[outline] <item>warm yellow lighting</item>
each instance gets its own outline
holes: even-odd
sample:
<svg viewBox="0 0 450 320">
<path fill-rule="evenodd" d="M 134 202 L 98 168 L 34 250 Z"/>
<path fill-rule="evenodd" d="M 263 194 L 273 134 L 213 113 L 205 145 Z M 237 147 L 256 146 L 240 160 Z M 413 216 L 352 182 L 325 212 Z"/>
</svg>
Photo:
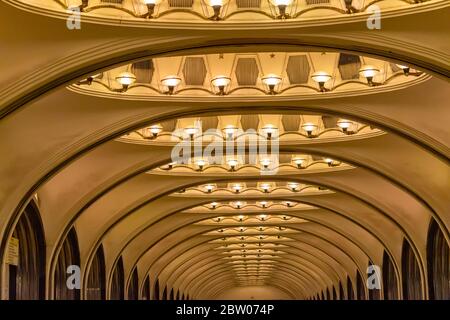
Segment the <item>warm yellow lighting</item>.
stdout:
<svg viewBox="0 0 450 320">
<path fill-rule="evenodd" d="M 373 85 L 373 77 L 377 75 L 380 71 L 379 69 L 371 65 L 364 65 L 359 71 L 360 74 L 364 76 L 367 80 L 369 84 L 369 85 Z"/>
<path fill-rule="evenodd" d="M 331 75 L 324 71 L 319 71 L 314 73 L 313 73 L 311 77 L 315 82 L 319 84 L 319 87 L 321 91 L 325 91 L 326 90 L 324 84 L 332 78 Z"/>
<path fill-rule="evenodd" d="M 262 131 L 266 134 L 267 138 L 267 139 L 271 139 L 276 133 L 278 129 L 277 127 L 271 124 L 268 124 L 262 128 Z"/>
<path fill-rule="evenodd" d="M 301 168 L 303 163 L 307 160 L 306 159 L 302 157 L 294 157 L 292 160 L 292 162 L 296 164 L 298 168 Z"/>
<path fill-rule="evenodd" d="M 329 166 L 331 167 L 334 163 L 334 160 L 330 158 L 325 158 L 324 160 L 328 165 Z"/>
<path fill-rule="evenodd" d="M 207 162 L 203 159 L 197 159 L 195 162 L 196 165 L 198 166 L 199 170 L 203 170 L 203 169 Z"/>
<path fill-rule="evenodd" d="M 215 189 L 215 185 L 211 184 L 208 184 L 204 186 L 204 189 L 205 191 L 210 193 L 211 192 Z"/>
<path fill-rule="evenodd" d="M 234 126 L 230 125 L 229 125 L 224 128 L 223 127 L 223 132 L 224 132 L 227 138 L 232 138 L 234 134 L 238 131 L 238 128 Z"/>
<path fill-rule="evenodd" d="M 264 183 L 260 185 L 261 189 L 265 192 L 268 192 L 270 190 L 271 186 L 269 183 Z"/>
<path fill-rule="evenodd" d="M 259 215 L 259 219 L 262 221 L 265 221 L 267 219 L 267 215 L 261 214 L 263 215 Z"/>
<path fill-rule="evenodd" d="M 345 119 L 341 119 L 337 121 L 338 128 L 339 126 L 343 131 L 343 132 L 347 133 L 350 131 L 348 130 L 353 124 L 354 123 L 350 120 Z"/>
<path fill-rule="evenodd" d="M 136 80 L 136 78 L 134 74 L 127 72 L 122 72 L 115 78 L 117 82 L 121 84 L 123 89 L 123 90 L 127 90 L 129 86 L 135 82 Z"/>
<path fill-rule="evenodd" d="M 159 125 L 153 125 L 149 127 L 144 129 L 143 132 L 144 137 L 147 138 L 156 138 L 158 134 L 162 131 L 163 128 Z"/>
<path fill-rule="evenodd" d="M 269 74 L 261 78 L 262 82 L 268 86 L 270 94 L 271 93 L 275 93 L 275 87 L 279 84 L 281 83 L 282 79 L 281 77 L 273 74 Z"/>
<path fill-rule="evenodd" d="M 212 202 L 210 205 L 211 208 L 214 209 L 218 206 L 218 203 L 216 202 Z"/>
<path fill-rule="evenodd" d="M 292 190 L 293 191 L 297 191 L 297 189 L 299 186 L 299 184 L 295 182 L 288 182 L 287 184 L 288 188 Z"/>
<path fill-rule="evenodd" d="M 184 130 L 185 133 L 188 134 L 191 139 L 193 139 L 195 134 L 200 130 L 196 127 L 194 126 L 190 126 L 192 127 L 186 127 Z"/>
<path fill-rule="evenodd" d="M 238 161 L 235 159 L 229 159 L 228 161 L 227 159 L 227 163 L 229 166 L 231 171 L 234 171 L 235 170 L 237 165 L 238 165 Z"/>
<path fill-rule="evenodd" d="M 314 130 L 315 131 L 318 127 L 319 126 L 315 124 L 310 122 L 309 122 L 302 124 L 302 129 L 307 132 L 308 136 L 311 136 Z"/>
<path fill-rule="evenodd" d="M 175 88 L 181 83 L 181 78 L 175 75 L 165 76 L 161 81 L 162 85 L 166 86 L 168 89 L 168 93 L 171 94 L 173 93 Z"/>
<path fill-rule="evenodd" d="M 221 95 L 225 94 L 225 89 L 229 84 L 231 81 L 232 80 L 228 77 L 224 76 L 220 75 L 222 76 L 217 76 L 212 79 L 211 81 L 212 85 L 218 89 L 219 90 L 219 94 Z"/>
<path fill-rule="evenodd" d="M 242 190 L 243 186 L 240 184 L 234 184 L 233 186 L 232 184 L 232 189 L 237 193 L 238 193 Z"/>
<path fill-rule="evenodd" d="M 260 160 L 260 163 L 266 170 L 272 162 L 270 158 L 264 158 Z"/>
</svg>

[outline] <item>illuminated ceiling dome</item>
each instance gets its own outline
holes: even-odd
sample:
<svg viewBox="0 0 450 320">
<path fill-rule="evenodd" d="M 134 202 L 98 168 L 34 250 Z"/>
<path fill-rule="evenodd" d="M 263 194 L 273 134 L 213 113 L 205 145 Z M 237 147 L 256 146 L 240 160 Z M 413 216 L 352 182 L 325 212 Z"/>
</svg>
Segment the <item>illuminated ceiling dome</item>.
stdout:
<svg viewBox="0 0 450 320">
<path fill-rule="evenodd" d="M 450 74 L 449 1 L 239 0 L 88 0 L 2 0 L 0 4 L 2 23 L 2 76 L 0 80 L 0 289 L 1 299 L 144 299 L 161 300 L 253 298 L 292 299 L 448 299 L 448 259 L 450 231 L 450 183 L 449 80 Z M 377 266 L 386 273 L 375 291 L 366 288 L 367 268 Z M 79 291 L 66 289 L 67 267 L 80 266 L 81 280 Z M 368 29 L 367 20 L 378 6 L 382 13 L 382 30 Z"/>
</svg>

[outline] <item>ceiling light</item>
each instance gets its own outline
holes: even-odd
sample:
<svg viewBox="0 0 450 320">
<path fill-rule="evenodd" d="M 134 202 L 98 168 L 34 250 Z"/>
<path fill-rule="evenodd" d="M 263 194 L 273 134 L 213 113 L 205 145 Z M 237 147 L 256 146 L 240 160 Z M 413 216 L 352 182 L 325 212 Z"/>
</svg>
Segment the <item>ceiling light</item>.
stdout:
<svg viewBox="0 0 450 320">
<path fill-rule="evenodd" d="M 91 85 L 94 79 L 99 77 L 101 74 L 102 73 L 97 73 L 99 74 L 96 74 L 88 76 L 85 83 L 88 83 L 86 84 Z M 79 83 L 81 84 L 84 82 Z"/>
<path fill-rule="evenodd" d="M 206 161 L 203 159 L 197 159 L 195 162 L 195 163 L 198 167 L 198 170 L 201 171 L 202 171 L 205 165 L 206 165 Z"/>
<path fill-rule="evenodd" d="M 225 93 L 225 89 L 229 84 L 231 81 L 232 80 L 228 77 L 224 76 L 215 76 L 211 81 L 212 85 L 219 90 L 218 94 L 220 95 L 224 95 Z"/>
<path fill-rule="evenodd" d="M 227 160 L 227 162 L 228 166 L 229 164 L 230 170 L 230 171 L 234 171 L 235 170 L 237 165 L 238 165 L 238 161 L 235 159 L 231 159 Z"/>
<path fill-rule="evenodd" d="M 321 92 L 323 92 L 327 90 L 324 85 L 328 81 L 332 78 L 331 75 L 324 71 L 320 71 L 313 73 L 313 75 L 311 77 L 315 82 L 319 84 L 319 88 Z"/>
<path fill-rule="evenodd" d="M 260 185 L 261 189 L 266 193 L 269 192 L 269 191 L 271 187 L 272 186 L 268 183 L 264 183 Z"/>
<path fill-rule="evenodd" d="M 301 169 L 303 164 L 306 160 L 305 158 L 301 157 L 294 157 L 291 161 L 297 165 L 297 168 Z"/>
<path fill-rule="evenodd" d="M 328 165 L 329 167 L 333 166 L 334 162 L 334 160 L 330 158 L 325 158 L 324 160 Z"/>
<path fill-rule="evenodd" d="M 175 88 L 180 84 L 181 80 L 181 78 L 175 75 L 165 76 L 161 81 L 161 83 L 168 88 L 167 94 L 173 94 Z"/>
<path fill-rule="evenodd" d="M 234 134 L 238 131 L 238 128 L 234 126 L 230 125 L 229 125 L 224 128 L 223 127 L 223 132 L 224 132 L 227 139 L 232 139 Z"/>
<path fill-rule="evenodd" d="M 308 136 L 308 137 L 312 137 L 312 133 L 318 128 L 318 124 L 317 126 L 316 124 L 309 122 L 302 124 L 302 129 L 306 131 Z"/>
<path fill-rule="evenodd" d="M 234 184 L 233 186 L 232 184 L 232 189 L 237 193 L 239 193 L 242 189 L 243 188 L 241 184 Z"/>
<path fill-rule="evenodd" d="M 215 186 L 216 185 L 210 184 L 208 184 L 204 186 L 204 190 L 206 190 L 206 192 L 210 193 L 214 190 Z"/>
<path fill-rule="evenodd" d="M 212 202 L 210 205 L 211 208 L 214 209 L 218 206 L 218 203 L 216 202 Z"/>
<path fill-rule="evenodd" d="M 115 80 L 122 85 L 122 88 L 123 92 L 127 91 L 128 87 L 136 81 L 136 78 L 134 74 L 127 72 L 123 72 L 116 76 Z"/>
<path fill-rule="evenodd" d="M 243 204 L 243 202 L 239 201 L 238 201 L 234 202 L 234 204 L 235 208 L 240 209 L 242 208 Z"/>
<path fill-rule="evenodd" d="M 289 16 L 286 12 L 286 8 L 291 4 L 293 0 L 271 0 L 272 4 L 278 7 L 279 13 L 278 19 L 285 19 L 289 17 Z"/>
<path fill-rule="evenodd" d="M 157 135 L 164 129 L 159 125 L 153 125 L 149 127 L 148 127 L 143 130 L 143 134 L 145 138 L 149 139 L 153 139 L 157 137 Z"/>
<path fill-rule="evenodd" d="M 161 2 L 161 0 L 144 0 L 144 4 L 146 4 L 148 10 L 147 17 L 148 18 L 152 18 L 154 11 L 155 6 Z"/>
<path fill-rule="evenodd" d="M 282 80 L 282 78 L 278 76 L 273 74 L 269 74 L 261 78 L 262 82 L 268 86 L 270 95 L 271 94 L 275 94 L 275 88 Z"/>
<path fill-rule="evenodd" d="M 238 218 L 238 219 L 241 223 L 245 217 L 246 216 L 240 215 L 236 217 Z"/>
<path fill-rule="evenodd" d="M 369 85 L 370 86 L 374 85 L 373 78 L 376 75 L 381 71 L 377 68 L 371 65 L 364 65 L 358 72 L 366 78 Z"/>
<path fill-rule="evenodd" d="M 266 201 L 260 201 L 259 204 L 262 208 L 266 208 L 268 204 L 268 202 Z"/>
<path fill-rule="evenodd" d="M 287 207 L 292 207 L 293 205 L 293 203 L 289 201 L 286 201 L 285 204 Z"/>
<path fill-rule="evenodd" d="M 287 184 L 288 188 L 295 192 L 299 186 L 299 184 L 295 182 L 288 182 Z"/>
<path fill-rule="evenodd" d="M 404 73 L 405 76 L 408 76 L 410 71 L 410 67 L 408 66 L 397 64 L 396 65 L 396 66 L 402 69 Z"/>
<path fill-rule="evenodd" d="M 278 129 L 278 128 L 271 124 L 268 124 L 262 128 L 262 130 L 266 135 L 267 139 L 271 139 L 276 133 Z"/>
<path fill-rule="evenodd" d="M 354 124 L 353 121 L 345 119 L 339 119 L 337 122 L 337 126 L 341 128 L 344 133 L 350 133 L 350 132 L 349 128 Z"/>
<path fill-rule="evenodd" d="M 190 139 L 192 140 L 194 139 L 194 135 L 200 130 L 198 128 L 194 126 L 189 126 L 191 127 L 186 127 L 184 130 L 185 133 L 189 135 Z"/>
<path fill-rule="evenodd" d="M 178 163 L 174 162 L 172 162 L 168 164 L 168 168 L 170 169 L 174 168 L 172 167 L 174 166 Z"/>
<path fill-rule="evenodd" d="M 225 0 L 209 0 L 209 5 L 213 8 L 214 14 L 210 19 L 215 21 L 220 20 L 220 11 L 224 4 Z"/>
<path fill-rule="evenodd" d="M 271 163 L 272 162 L 270 158 L 264 158 L 260 160 L 260 164 L 265 168 L 263 169 L 267 169 Z"/>
<path fill-rule="evenodd" d="M 264 215 L 259 215 L 259 219 L 262 221 L 265 221 L 267 217 L 267 215 L 266 215 L 262 214 Z"/>
<path fill-rule="evenodd" d="M 358 10 L 352 6 L 354 5 L 352 4 L 353 0 L 344 0 L 346 6 L 347 12 L 348 13 L 353 13 L 358 12 Z"/>
</svg>

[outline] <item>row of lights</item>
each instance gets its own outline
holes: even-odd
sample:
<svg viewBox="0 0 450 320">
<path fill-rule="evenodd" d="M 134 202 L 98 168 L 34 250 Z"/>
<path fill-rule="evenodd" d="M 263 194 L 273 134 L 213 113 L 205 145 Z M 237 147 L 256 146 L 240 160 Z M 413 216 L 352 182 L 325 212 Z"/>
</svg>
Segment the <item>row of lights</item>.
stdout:
<svg viewBox="0 0 450 320">
<path fill-rule="evenodd" d="M 278 14 L 277 19 L 288 19 L 289 15 L 286 11 L 287 7 L 292 4 L 295 0 L 270 0 L 271 3 L 278 8 Z M 222 7 L 230 0 L 209 0 L 209 6 L 213 9 L 214 13 L 209 19 L 216 21 L 221 20 L 220 15 Z M 155 6 L 162 2 L 162 0 L 143 0 L 147 7 L 148 11 L 146 18 L 153 18 Z M 346 7 L 348 13 L 355 13 L 359 11 L 353 6 L 353 0 L 344 0 Z M 413 0 L 416 2 L 420 2 L 423 0 Z"/>
<path fill-rule="evenodd" d="M 256 217 L 262 222 L 266 221 L 269 217 L 270 216 L 265 214 L 261 214 Z M 235 217 L 239 222 L 243 222 L 246 217 L 247 216 L 241 215 Z M 218 223 L 223 222 L 221 221 L 225 218 L 223 217 L 217 217 L 212 220 Z M 285 216 L 282 216 L 282 219 L 285 220 L 289 220 L 289 217 Z M 263 206 L 261 203 L 265 201 L 262 201 L 258 203 L 263 207 Z M 288 205 L 291 206 L 292 206 L 292 204 Z M 216 206 L 218 205 L 217 203 Z"/>
<path fill-rule="evenodd" d="M 246 202 L 242 201 L 235 201 L 230 204 L 236 209 L 242 209 L 246 204 Z M 261 201 L 257 203 L 263 208 L 267 208 L 269 203 L 266 201 Z M 214 202 L 210 203 L 210 208 L 212 209 L 216 209 L 219 205 L 219 203 L 217 202 Z M 295 203 L 294 203 L 290 201 L 285 201 L 284 204 L 288 207 L 293 207 Z M 240 222 L 242 222 L 244 218 L 244 216 L 238 216 Z"/>
<path fill-rule="evenodd" d="M 158 125 L 153 125 L 143 129 L 143 137 L 147 139 L 156 139 L 163 130 L 162 126 Z M 350 128 L 355 124 L 353 121 L 346 119 L 339 119 L 337 122 L 337 126 L 341 129 L 343 133 L 351 135 L 350 134 L 354 133 Z M 313 138 L 317 136 L 315 133 L 319 127 L 317 124 L 310 122 L 303 123 L 301 127 L 306 133 L 308 138 Z M 265 135 L 268 140 L 272 139 L 277 133 L 278 129 L 275 125 L 268 124 L 262 128 L 262 131 Z M 222 129 L 223 132 L 226 139 L 233 139 L 238 132 L 240 128 L 230 125 Z M 195 139 L 195 135 L 201 130 L 195 126 L 185 128 L 184 131 L 191 140 Z"/>
<path fill-rule="evenodd" d="M 231 78 L 226 76 L 221 75 L 215 77 L 211 80 L 211 84 L 215 87 L 218 95 L 225 95 L 226 93 L 225 89 L 231 83 Z M 379 83 L 373 82 L 373 78 L 381 71 L 378 68 L 371 65 L 364 65 L 358 72 L 365 78 L 370 86 L 379 85 Z M 129 86 L 136 82 L 136 77 L 133 73 L 127 72 L 121 72 L 115 79 L 122 87 L 121 91 L 124 92 L 128 91 Z M 261 81 L 268 87 L 268 94 L 275 94 L 277 93 L 275 89 L 282 81 L 282 77 L 274 74 L 269 74 L 261 78 Z M 165 77 L 161 80 L 161 84 L 167 88 L 166 94 L 171 95 L 174 93 L 176 88 L 182 81 L 180 77 L 175 75 L 170 75 Z M 313 73 L 311 77 L 318 85 L 321 92 L 329 91 L 324 85 L 333 78 L 329 73 L 322 71 L 318 71 Z M 410 67 L 402 65 L 396 65 L 402 69 L 405 75 L 409 75 Z M 87 82 L 88 84 L 92 83 L 93 79 L 99 76 L 99 74 L 88 77 Z"/>
<path fill-rule="evenodd" d="M 300 190 L 299 189 L 300 184 L 296 182 L 289 182 L 288 181 L 287 186 L 292 192 L 296 192 Z M 239 193 L 243 190 L 244 186 L 244 185 L 240 183 L 236 183 L 231 185 L 231 191 L 232 189 L 235 193 Z M 264 193 L 268 193 L 272 187 L 272 184 L 268 183 L 263 183 L 259 185 L 261 189 Z M 204 191 L 208 193 L 212 193 L 212 191 L 217 187 L 213 184 L 207 184 L 203 186 Z M 303 158 L 294 158 L 299 162 L 300 166 L 303 162 Z M 263 204 L 262 202 L 259 204 Z"/>
<path fill-rule="evenodd" d="M 296 157 L 291 160 L 297 167 L 299 169 L 304 169 L 307 159 L 302 157 Z M 228 170 L 230 172 L 234 172 L 239 164 L 239 160 L 231 158 L 227 160 Z M 197 171 L 202 171 L 208 163 L 205 159 L 198 159 L 194 161 L 197 167 Z M 260 163 L 265 170 L 269 169 L 269 165 L 273 162 L 270 158 L 264 158 L 260 160 Z M 323 161 L 329 166 L 327 167 L 333 167 L 339 164 L 339 162 L 333 159 L 329 158 L 325 158 Z M 270 187 L 261 185 L 261 187 L 266 193 Z M 168 166 L 171 170 L 176 163 L 170 163 Z M 235 188 L 234 190 L 238 193 L 239 189 Z M 207 190 L 208 192 L 212 192 L 212 188 L 211 191 Z"/>
</svg>

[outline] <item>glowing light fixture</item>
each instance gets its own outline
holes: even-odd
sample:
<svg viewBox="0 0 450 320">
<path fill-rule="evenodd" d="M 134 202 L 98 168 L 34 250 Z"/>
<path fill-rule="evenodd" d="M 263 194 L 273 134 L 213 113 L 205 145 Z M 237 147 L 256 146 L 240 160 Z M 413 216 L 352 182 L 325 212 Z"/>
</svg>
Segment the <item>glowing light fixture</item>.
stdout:
<svg viewBox="0 0 450 320">
<path fill-rule="evenodd" d="M 221 9 L 224 5 L 226 1 L 224 0 L 209 0 L 209 4 L 212 8 L 214 12 L 213 16 L 209 18 L 212 20 L 216 21 L 220 20 L 220 13 Z"/>
<path fill-rule="evenodd" d="M 146 4 L 148 12 L 147 14 L 147 18 L 152 18 L 154 13 L 155 6 L 161 2 L 161 0 L 144 0 L 144 4 Z"/>
<path fill-rule="evenodd" d="M 270 158 L 264 158 L 260 160 L 260 164 L 262 165 L 264 169 L 268 169 L 269 166 L 272 162 Z"/>
<path fill-rule="evenodd" d="M 266 193 L 268 193 L 271 187 L 272 186 L 268 183 L 262 183 L 260 186 L 262 190 Z"/>
<path fill-rule="evenodd" d="M 333 166 L 334 162 L 334 160 L 330 158 L 325 158 L 324 160 L 328 165 L 329 167 Z"/>
<path fill-rule="evenodd" d="M 332 79 L 331 75 L 324 71 L 320 71 L 313 73 L 314 74 L 310 77 L 317 83 L 318 83 L 320 91 L 323 92 L 324 92 L 328 89 L 325 88 L 325 83 Z"/>
<path fill-rule="evenodd" d="M 228 77 L 224 76 L 220 75 L 222 76 L 217 76 L 212 79 L 211 82 L 214 87 L 218 89 L 218 94 L 221 95 L 225 95 L 225 89 L 229 84 L 231 81 L 232 80 Z"/>
<path fill-rule="evenodd" d="M 267 208 L 268 202 L 266 201 L 260 201 L 259 204 L 262 208 Z"/>
<path fill-rule="evenodd" d="M 350 120 L 344 119 L 339 119 L 337 122 L 338 127 L 340 127 L 344 133 L 350 133 L 349 127 L 350 128 L 353 124 L 354 123 Z"/>
<path fill-rule="evenodd" d="M 193 140 L 196 133 L 198 133 L 199 129 L 198 128 L 194 126 L 189 126 L 191 127 L 186 127 L 184 130 L 185 133 L 189 136 L 191 140 Z"/>
<path fill-rule="evenodd" d="M 206 161 L 203 159 L 197 159 L 195 162 L 195 163 L 198 167 L 198 170 L 201 171 L 202 171 L 205 165 L 206 165 Z"/>
<path fill-rule="evenodd" d="M 234 207 L 237 209 L 241 209 L 243 205 L 243 202 L 239 201 L 235 201 L 237 202 L 234 202 Z"/>
<path fill-rule="evenodd" d="M 272 137 L 276 135 L 278 128 L 270 123 L 262 128 L 262 130 L 266 135 L 267 139 L 271 139 Z"/>
<path fill-rule="evenodd" d="M 148 127 L 143 130 L 143 134 L 145 138 L 150 139 L 155 139 L 162 130 L 163 128 L 159 125 L 153 125 L 149 127 Z"/>
<path fill-rule="evenodd" d="M 366 78 L 369 85 L 370 86 L 374 86 L 373 77 L 377 75 L 380 71 L 379 69 L 371 65 L 364 65 L 359 71 L 360 74 Z"/>
<path fill-rule="evenodd" d="M 313 132 L 318 128 L 318 124 L 317 126 L 316 124 L 309 122 L 302 124 L 302 129 L 307 132 L 308 137 L 312 137 Z"/>
<path fill-rule="evenodd" d="M 269 0 L 273 3 L 272 4 L 278 7 L 279 13 L 278 19 L 284 19 L 289 18 L 289 16 L 286 12 L 287 7 L 291 4 L 293 0 Z"/>
<path fill-rule="evenodd" d="M 273 74 L 269 74 L 261 78 L 262 82 L 267 85 L 267 86 L 269 89 L 269 93 L 272 94 L 276 94 L 275 88 L 280 82 L 281 84 L 282 79 L 281 77 Z"/>
<path fill-rule="evenodd" d="M 238 165 L 238 161 L 235 159 L 229 159 L 228 158 L 227 163 L 230 168 L 230 171 L 234 171 L 235 170 L 237 165 Z"/>
<path fill-rule="evenodd" d="M 306 160 L 305 158 L 301 157 L 294 157 L 292 160 L 293 163 L 297 165 L 297 168 L 301 169 L 303 164 Z"/>
<path fill-rule="evenodd" d="M 210 205 L 211 209 L 215 209 L 218 205 L 218 203 L 216 202 L 212 202 Z"/>
<path fill-rule="evenodd" d="M 287 185 L 290 190 L 294 192 L 298 191 L 297 189 L 299 186 L 299 184 L 295 182 L 288 182 Z"/>
<path fill-rule="evenodd" d="M 230 125 L 229 125 L 224 128 L 223 127 L 223 131 L 227 139 L 232 139 L 234 135 L 238 130 L 238 128 L 234 126 Z"/>
<path fill-rule="evenodd" d="M 136 77 L 134 74 L 127 72 L 123 72 L 116 76 L 115 80 L 122 85 L 122 90 L 123 92 L 127 91 L 127 90 L 131 84 L 132 84 L 136 81 Z"/>
<path fill-rule="evenodd" d="M 161 81 L 162 85 L 166 86 L 168 89 L 168 91 L 166 93 L 171 95 L 172 94 L 174 93 L 174 89 L 181 83 L 181 78 L 175 75 L 165 76 Z"/>
<path fill-rule="evenodd" d="M 232 185 L 232 190 L 236 192 L 237 193 L 238 193 L 242 190 L 243 186 L 241 184 L 237 183 L 237 184 Z"/>
<path fill-rule="evenodd" d="M 267 215 L 261 214 L 263 215 L 259 215 L 259 219 L 262 221 L 265 221 L 267 219 Z"/>
<path fill-rule="evenodd" d="M 245 217 L 242 215 L 240 215 L 237 217 L 240 222 L 242 222 Z"/>
<path fill-rule="evenodd" d="M 211 184 L 208 184 L 204 186 L 204 190 L 209 193 L 210 193 L 215 189 L 215 185 Z"/>
<path fill-rule="evenodd" d="M 408 76 L 410 72 L 410 67 L 408 66 L 397 64 L 396 65 L 396 66 L 402 69 L 404 73 L 405 76 Z"/>
</svg>

